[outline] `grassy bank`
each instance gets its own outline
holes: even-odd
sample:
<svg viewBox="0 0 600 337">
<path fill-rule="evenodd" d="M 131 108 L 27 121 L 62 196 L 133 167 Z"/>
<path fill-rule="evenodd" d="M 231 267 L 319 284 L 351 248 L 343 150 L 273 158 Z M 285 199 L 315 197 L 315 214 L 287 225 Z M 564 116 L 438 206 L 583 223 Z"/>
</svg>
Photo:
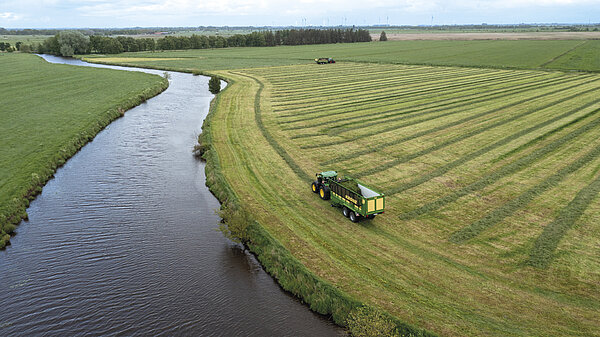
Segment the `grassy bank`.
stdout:
<svg viewBox="0 0 600 337">
<path fill-rule="evenodd" d="M 5 246 L 21 219 L 27 218 L 26 207 L 56 170 L 60 166 L 113 120 L 123 115 L 125 111 L 162 92 L 168 85 L 168 81 L 157 76 L 147 74 L 50 64 L 35 55 L 13 53 L 0 54 L 0 63 L 7 71 L 0 81 L 0 100 L 2 122 L 0 126 L 2 160 L 0 164 L 0 249 Z"/>
</svg>

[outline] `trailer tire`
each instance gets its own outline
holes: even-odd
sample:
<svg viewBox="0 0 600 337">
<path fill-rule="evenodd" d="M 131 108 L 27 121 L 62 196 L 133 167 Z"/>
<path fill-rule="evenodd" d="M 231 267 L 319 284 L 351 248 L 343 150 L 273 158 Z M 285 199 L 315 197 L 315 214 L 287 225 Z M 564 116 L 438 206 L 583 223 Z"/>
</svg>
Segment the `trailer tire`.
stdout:
<svg viewBox="0 0 600 337">
<path fill-rule="evenodd" d="M 320 188 L 319 192 L 321 199 L 325 200 L 329 200 L 330 198 L 330 190 L 328 186 L 324 186 L 324 185 Z"/>
<path fill-rule="evenodd" d="M 359 217 L 355 214 L 357 213 L 353 211 L 351 211 L 349 215 L 350 220 L 354 223 L 358 222 L 359 221 Z"/>
<path fill-rule="evenodd" d="M 343 215 L 348 218 L 350 215 L 351 211 L 348 207 L 344 206 L 343 205 L 342 211 Z"/>
<path fill-rule="evenodd" d="M 319 185 L 317 181 L 314 181 L 311 185 L 312 192 L 314 193 L 318 193 L 319 191 Z"/>
<path fill-rule="evenodd" d="M 369 219 L 374 219 L 376 215 L 374 214 L 369 214 L 371 215 L 367 215 L 366 218 Z"/>
</svg>

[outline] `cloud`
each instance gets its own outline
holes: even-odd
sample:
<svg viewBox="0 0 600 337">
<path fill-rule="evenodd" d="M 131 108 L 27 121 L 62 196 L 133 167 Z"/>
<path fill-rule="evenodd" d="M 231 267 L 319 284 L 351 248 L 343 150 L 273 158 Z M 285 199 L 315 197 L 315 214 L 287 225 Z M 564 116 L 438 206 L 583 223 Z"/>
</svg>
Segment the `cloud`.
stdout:
<svg viewBox="0 0 600 337">
<path fill-rule="evenodd" d="M 10 21 L 18 20 L 22 17 L 21 16 L 11 12 L 0 12 L 0 19 L 2 19 Z"/>
</svg>

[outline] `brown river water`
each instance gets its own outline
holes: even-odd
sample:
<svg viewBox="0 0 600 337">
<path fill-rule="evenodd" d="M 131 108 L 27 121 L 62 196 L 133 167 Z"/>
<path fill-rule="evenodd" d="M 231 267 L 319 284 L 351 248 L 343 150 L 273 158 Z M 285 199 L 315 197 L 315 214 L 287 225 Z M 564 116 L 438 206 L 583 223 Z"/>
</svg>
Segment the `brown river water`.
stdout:
<svg viewBox="0 0 600 337">
<path fill-rule="evenodd" d="M 170 72 L 170 86 L 165 92 L 133 109 L 111 124 L 64 165 L 28 208 L 29 219 L 19 226 L 10 246 L 0 253 L 0 285 L 3 297 L 0 321 L 0 336 L 30 336 L 131 335 L 154 336 L 162 335 L 211 336 L 339 336 L 345 333 L 327 319 L 310 311 L 308 307 L 282 290 L 262 268 L 253 256 L 225 238 L 217 231 L 219 203 L 205 186 L 204 164 L 193 157 L 191 152 L 213 96 L 208 91 L 208 77 Z M 50 62 L 89 66 L 98 66 L 75 60 L 43 55 Z M 162 71 L 109 67 L 162 74 Z"/>
</svg>

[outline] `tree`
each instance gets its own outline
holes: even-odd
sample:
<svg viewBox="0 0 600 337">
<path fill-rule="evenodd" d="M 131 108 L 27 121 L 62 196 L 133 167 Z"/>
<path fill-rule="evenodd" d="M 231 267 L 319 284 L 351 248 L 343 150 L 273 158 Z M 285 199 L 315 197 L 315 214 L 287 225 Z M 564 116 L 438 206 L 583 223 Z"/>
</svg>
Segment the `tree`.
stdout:
<svg viewBox="0 0 600 337">
<path fill-rule="evenodd" d="M 59 52 L 63 56 L 67 56 L 69 57 L 75 54 L 82 54 L 89 53 L 90 41 L 89 37 L 86 36 L 80 32 L 76 31 L 61 31 L 58 35 Z"/>
<path fill-rule="evenodd" d="M 216 76 L 212 76 L 210 80 L 209 81 L 209 90 L 212 94 L 216 94 L 220 92 L 221 85 L 220 82 L 220 78 Z"/>
<path fill-rule="evenodd" d="M 385 31 L 382 31 L 380 35 L 379 41 L 387 41 L 387 37 Z"/>
</svg>

